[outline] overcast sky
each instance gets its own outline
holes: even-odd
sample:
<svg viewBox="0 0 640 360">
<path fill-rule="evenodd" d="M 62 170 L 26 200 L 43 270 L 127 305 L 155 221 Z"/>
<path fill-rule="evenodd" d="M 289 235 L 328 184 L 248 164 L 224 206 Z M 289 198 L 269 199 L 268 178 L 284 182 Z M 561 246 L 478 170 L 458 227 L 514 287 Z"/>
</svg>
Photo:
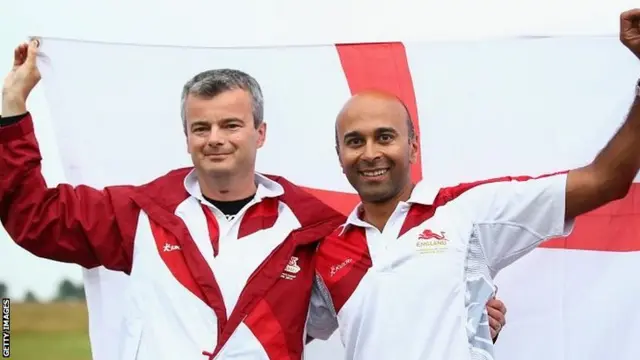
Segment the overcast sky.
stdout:
<svg viewBox="0 0 640 360">
<path fill-rule="evenodd" d="M 55 295 L 58 283 L 66 278 L 79 282 L 82 280 L 82 272 L 80 267 L 76 265 L 64 264 L 38 258 L 14 244 L 0 225 L 0 281 L 8 285 L 11 297 L 22 298 L 27 290 L 33 290 L 38 298 L 50 298 Z M 40 85 L 34 92 L 28 103 L 29 109 L 33 112 L 36 119 L 36 130 L 41 147 L 43 158 L 43 170 L 45 177 L 50 184 L 54 184 L 64 181 L 62 169 L 49 120 L 47 107 L 44 98 L 43 90 Z M 3 79 L 11 67 L 14 47 L 26 37 L 19 31 L 10 31 L 16 29 L 13 18 L 9 18 L 6 30 L 0 31 L 0 70 Z"/>
</svg>

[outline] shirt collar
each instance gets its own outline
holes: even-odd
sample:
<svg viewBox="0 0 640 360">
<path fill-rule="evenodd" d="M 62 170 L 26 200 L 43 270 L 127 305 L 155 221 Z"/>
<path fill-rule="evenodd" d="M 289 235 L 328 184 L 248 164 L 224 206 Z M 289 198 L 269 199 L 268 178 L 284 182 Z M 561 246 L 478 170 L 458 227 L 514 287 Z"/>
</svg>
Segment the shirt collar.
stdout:
<svg viewBox="0 0 640 360">
<path fill-rule="evenodd" d="M 255 173 L 254 177 L 257 185 L 256 195 L 255 196 L 254 201 L 259 201 L 265 198 L 273 198 L 281 196 L 284 194 L 284 188 L 278 183 L 259 173 Z M 194 169 L 189 172 L 189 173 L 184 180 L 184 186 L 187 192 L 192 196 L 196 198 L 200 201 L 206 203 L 202 194 L 196 174 Z"/>
<path fill-rule="evenodd" d="M 417 183 L 413 190 L 409 199 L 405 202 L 400 202 L 397 206 L 411 206 L 412 204 L 433 205 L 434 202 L 439 191 L 439 187 L 430 184 L 423 180 Z M 342 226 L 341 235 L 346 231 L 349 226 L 368 227 L 372 226 L 361 219 L 362 203 L 359 203 L 348 216 L 346 221 Z"/>
</svg>

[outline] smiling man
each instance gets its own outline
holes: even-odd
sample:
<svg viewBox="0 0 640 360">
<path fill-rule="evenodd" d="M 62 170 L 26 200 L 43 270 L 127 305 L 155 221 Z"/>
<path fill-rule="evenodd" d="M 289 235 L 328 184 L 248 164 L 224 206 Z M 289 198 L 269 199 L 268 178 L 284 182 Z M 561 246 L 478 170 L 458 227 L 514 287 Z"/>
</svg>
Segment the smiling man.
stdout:
<svg viewBox="0 0 640 360">
<path fill-rule="evenodd" d="M 355 95 L 345 105 L 336 120 L 336 147 L 343 170 L 350 184 L 357 190 L 362 202 L 339 229 L 320 246 L 318 264 L 318 281 L 313 294 L 309 330 L 311 336 L 326 340 L 339 325 L 341 333 L 351 335 L 345 344 L 349 359 L 362 359 L 384 354 L 375 350 L 376 336 L 390 336 L 395 327 L 407 328 L 401 317 L 390 315 L 407 308 L 428 306 L 430 294 L 403 290 L 400 284 L 414 283 L 417 289 L 430 289 L 428 282 L 421 283 L 420 274 L 432 270 L 427 267 L 421 269 L 417 261 L 411 259 L 413 244 L 422 253 L 440 252 L 439 245 L 448 246 L 447 234 L 426 229 L 416 236 L 417 242 L 402 237 L 419 217 L 409 211 L 413 202 L 419 204 L 421 196 L 432 197 L 438 189 L 428 188 L 424 181 L 417 185 L 411 183 L 410 171 L 418 150 L 417 136 L 405 104 L 398 98 L 388 93 L 369 91 Z M 490 352 L 491 345 L 504 323 L 505 308 L 503 303 L 495 298 L 494 287 L 482 261 L 482 250 L 472 244 L 460 270 L 450 273 L 437 269 L 442 276 L 464 272 L 465 304 L 469 347 L 474 354 Z M 362 283 L 375 282 L 378 275 L 371 275 L 370 271 L 395 273 L 388 281 L 397 284 L 386 289 L 379 288 L 369 293 L 368 287 Z M 408 348 L 418 348 L 434 339 L 414 336 L 407 340 L 413 345 Z M 382 316 L 377 313 L 388 314 L 395 319 L 387 324 L 374 322 Z M 353 348 L 351 341 L 358 342 L 371 338 L 371 343 Z M 362 329 L 349 324 L 356 319 L 363 319 Z M 358 311 L 349 315 L 343 308 L 357 307 Z M 344 314 L 341 321 L 337 322 L 337 314 Z M 429 213 L 436 208 L 430 205 Z"/>
<path fill-rule="evenodd" d="M 410 179 L 410 165 L 417 160 L 418 140 L 405 107 L 395 96 L 377 92 L 364 92 L 351 98 L 338 115 L 336 123 L 336 147 L 343 172 L 362 199 L 343 225 L 320 244 L 317 261 L 318 281 L 312 304 L 310 327 L 312 336 L 323 338 L 338 328 L 349 359 L 360 360 L 377 359 L 432 360 L 493 359 L 493 350 L 485 305 L 495 293 L 493 279 L 497 272 L 519 259 L 545 240 L 570 234 L 575 217 L 626 195 L 640 167 L 640 80 L 636 88 L 636 96 L 624 124 L 590 164 L 567 172 L 539 177 L 505 177 L 443 188 L 435 187 L 425 179 L 414 185 Z M 621 40 L 636 56 L 640 57 L 640 10 L 632 10 L 621 15 Z"/>
</svg>

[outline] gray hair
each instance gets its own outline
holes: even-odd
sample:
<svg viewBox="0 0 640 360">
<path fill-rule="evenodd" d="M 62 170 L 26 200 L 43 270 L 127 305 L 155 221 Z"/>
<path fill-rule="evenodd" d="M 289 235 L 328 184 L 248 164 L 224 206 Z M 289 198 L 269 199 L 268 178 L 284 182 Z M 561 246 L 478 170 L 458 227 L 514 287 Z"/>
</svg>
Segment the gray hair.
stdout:
<svg viewBox="0 0 640 360">
<path fill-rule="evenodd" d="M 187 129 L 186 110 L 185 105 L 188 95 L 192 95 L 202 97 L 212 98 L 224 92 L 237 89 L 241 89 L 247 91 L 250 95 L 252 99 L 252 113 L 254 121 L 254 125 L 256 128 L 263 122 L 264 110 L 263 95 L 259 83 L 251 76 L 239 70 L 231 69 L 216 69 L 202 72 L 196 75 L 192 78 L 184 85 L 181 98 L 181 116 L 185 133 Z"/>
</svg>

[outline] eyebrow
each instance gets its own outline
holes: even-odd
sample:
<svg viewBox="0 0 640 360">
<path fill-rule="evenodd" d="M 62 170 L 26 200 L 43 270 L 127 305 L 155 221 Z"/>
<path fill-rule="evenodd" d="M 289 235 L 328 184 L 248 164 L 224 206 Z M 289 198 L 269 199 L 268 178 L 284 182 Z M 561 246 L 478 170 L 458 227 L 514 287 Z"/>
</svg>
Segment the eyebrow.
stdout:
<svg viewBox="0 0 640 360">
<path fill-rule="evenodd" d="M 197 126 L 207 126 L 211 125 L 207 122 L 203 120 L 199 120 L 191 123 L 190 128 L 193 128 Z"/>
<path fill-rule="evenodd" d="M 356 131 L 351 131 L 344 134 L 343 139 L 344 140 L 349 139 L 347 138 L 357 137 L 361 136 L 360 132 Z"/>
<path fill-rule="evenodd" d="M 204 120 L 198 120 L 191 123 L 191 127 L 200 126 L 209 126 L 212 124 L 208 121 Z M 234 117 L 230 117 L 232 118 L 225 118 L 218 121 L 221 123 L 240 122 L 244 122 L 242 119 Z"/>
<path fill-rule="evenodd" d="M 389 127 L 381 127 L 375 129 L 374 134 L 378 135 L 382 133 L 391 133 L 395 134 L 399 133 L 393 128 Z M 362 136 L 360 132 L 358 131 L 351 131 L 344 134 L 343 140 L 345 140 L 349 138 Z"/>
<path fill-rule="evenodd" d="M 223 123 L 227 123 L 236 121 L 244 123 L 244 120 L 236 117 L 232 117 L 228 118 L 225 118 L 220 120 L 219 122 Z"/>
<path fill-rule="evenodd" d="M 375 130 L 375 134 L 386 133 L 392 133 L 396 134 L 398 133 L 396 130 L 396 129 L 388 127 L 380 127 L 382 128 L 378 128 Z"/>
</svg>

